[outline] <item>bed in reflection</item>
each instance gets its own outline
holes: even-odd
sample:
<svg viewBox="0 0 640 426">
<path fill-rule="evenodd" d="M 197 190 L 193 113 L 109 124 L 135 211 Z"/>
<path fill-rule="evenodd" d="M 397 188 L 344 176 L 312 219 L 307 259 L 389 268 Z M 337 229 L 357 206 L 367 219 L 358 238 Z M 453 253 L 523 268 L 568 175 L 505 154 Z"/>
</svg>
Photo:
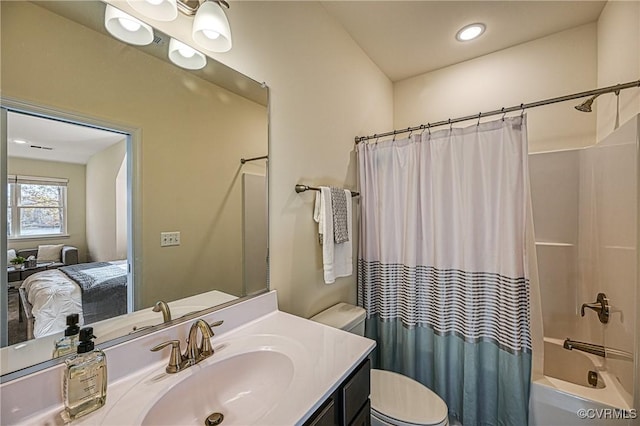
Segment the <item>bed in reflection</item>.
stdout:
<svg viewBox="0 0 640 426">
<path fill-rule="evenodd" d="M 118 260 L 109 262 L 96 262 L 76 264 L 39 272 L 26 278 L 19 289 L 21 302 L 23 306 L 24 316 L 27 322 L 27 332 L 29 340 L 59 332 L 65 329 L 67 315 L 77 312 L 80 316 L 80 324 L 90 324 L 127 313 L 127 260 Z"/>
</svg>

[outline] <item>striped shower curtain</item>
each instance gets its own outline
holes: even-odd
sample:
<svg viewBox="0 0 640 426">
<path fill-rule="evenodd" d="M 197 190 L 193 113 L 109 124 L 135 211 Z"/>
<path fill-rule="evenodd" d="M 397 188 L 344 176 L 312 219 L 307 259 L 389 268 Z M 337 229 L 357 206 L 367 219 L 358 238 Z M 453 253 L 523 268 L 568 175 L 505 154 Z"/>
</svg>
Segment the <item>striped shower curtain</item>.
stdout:
<svg viewBox="0 0 640 426">
<path fill-rule="evenodd" d="M 459 129 L 450 129 L 413 135 L 406 139 L 358 145 L 357 150 L 362 213 L 358 265 L 358 303 L 367 310 L 366 335 L 379 343 L 374 358 L 374 367 L 398 372 L 418 380 L 440 395 L 448 405 L 449 416 L 466 425 L 527 425 L 532 348 L 529 321 L 529 285 L 525 247 L 525 233 L 529 192 L 528 185 L 526 116 L 503 119 Z"/>
</svg>

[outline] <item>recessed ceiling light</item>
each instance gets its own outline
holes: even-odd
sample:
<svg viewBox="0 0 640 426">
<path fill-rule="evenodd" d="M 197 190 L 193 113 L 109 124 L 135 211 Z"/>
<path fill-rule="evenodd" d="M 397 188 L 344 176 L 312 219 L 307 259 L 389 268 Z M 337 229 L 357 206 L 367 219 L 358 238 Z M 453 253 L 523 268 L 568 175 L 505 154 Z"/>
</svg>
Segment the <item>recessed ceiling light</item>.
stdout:
<svg viewBox="0 0 640 426">
<path fill-rule="evenodd" d="M 455 37 L 459 41 L 467 41 L 472 40 L 478 37 L 483 34 L 486 28 L 484 24 L 480 23 L 475 23 L 466 26 L 459 30 Z"/>
<path fill-rule="evenodd" d="M 13 142 L 17 144 L 27 144 L 27 141 L 20 139 L 14 139 Z"/>
</svg>

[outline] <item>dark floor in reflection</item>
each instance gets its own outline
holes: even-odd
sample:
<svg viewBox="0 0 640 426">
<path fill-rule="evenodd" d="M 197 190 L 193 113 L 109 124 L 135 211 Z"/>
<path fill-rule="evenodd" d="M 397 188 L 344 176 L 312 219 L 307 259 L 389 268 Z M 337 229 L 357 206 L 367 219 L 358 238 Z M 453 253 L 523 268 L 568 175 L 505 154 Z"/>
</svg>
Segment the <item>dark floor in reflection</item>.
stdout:
<svg viewBox="0 0 640 426">
<path fill-rule="evenodd" d="M 9 288 L 8 297 L 8 344 L 11 345 L 22 342 L 27 340 L 27 323 L 25 319 L 21 323 L 19 320 L 19 312 L 20 306 L 18 288 Z"/>
</svg>

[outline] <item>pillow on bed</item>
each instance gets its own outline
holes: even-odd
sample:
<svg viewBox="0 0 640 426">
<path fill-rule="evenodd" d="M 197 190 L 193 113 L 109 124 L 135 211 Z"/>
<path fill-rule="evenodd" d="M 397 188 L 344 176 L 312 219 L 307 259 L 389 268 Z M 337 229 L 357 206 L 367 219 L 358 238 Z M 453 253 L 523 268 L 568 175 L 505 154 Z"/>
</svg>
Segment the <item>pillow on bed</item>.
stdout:
<svg viewBox="0 0 640 426">
<path fill-rule="evenodd" d="M 52 262 L 57 263 L 61 262 L 61 255 L 63 244 L 57 245 L 39 245 L 37 255 L 37 261 L 42 263 L 47 262 Z"/>
<path fill-rule="evenodd" d="M 9 249 L 7 252 L 7 263 L 8 265 L 11 261 L 12 260 L 16 258 L 17 256 L 15 249 Z"/>
</svg>

